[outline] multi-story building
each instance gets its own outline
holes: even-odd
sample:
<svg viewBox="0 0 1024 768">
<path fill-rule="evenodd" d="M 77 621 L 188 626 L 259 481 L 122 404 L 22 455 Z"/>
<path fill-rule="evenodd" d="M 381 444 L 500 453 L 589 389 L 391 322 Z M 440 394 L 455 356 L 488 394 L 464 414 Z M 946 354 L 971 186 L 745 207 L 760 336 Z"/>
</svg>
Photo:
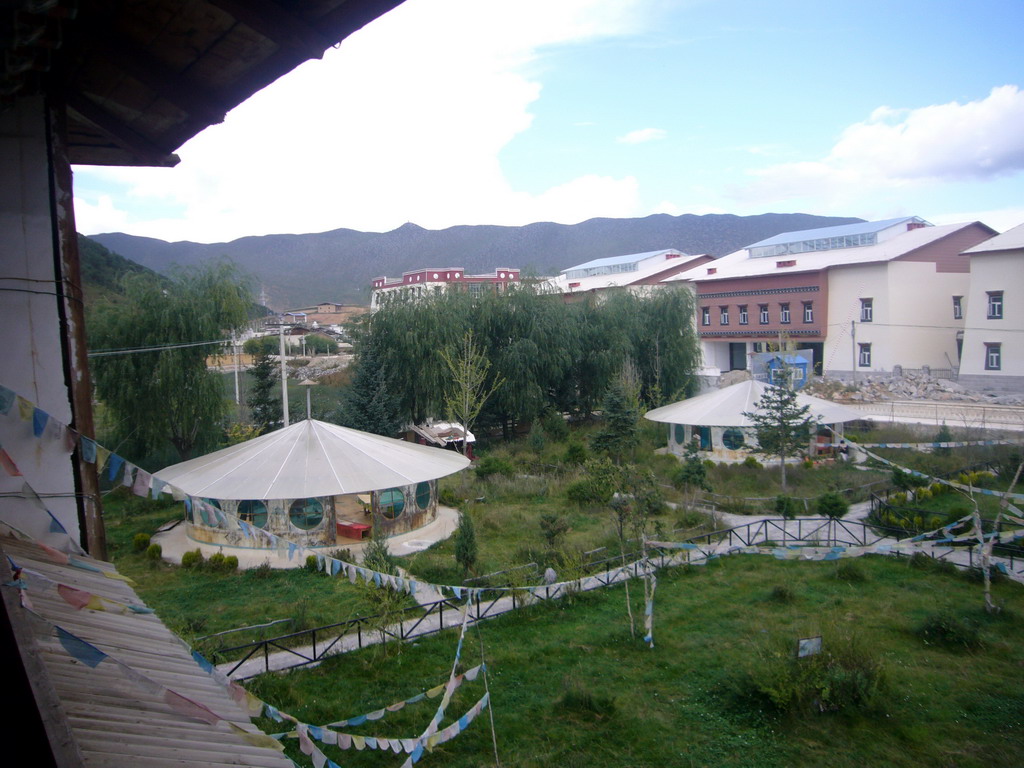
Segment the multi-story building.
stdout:
<svg viewBox="0 0 1024 768">
<path fill-rule="evenodd" d="M 708 255 L 693 256 L 675 249 L 665 249 L 656 251 L 600 258 L 562 270 L 561 274 L 547 281 L 544 285 L 545 289 L 563 294 L 566 300 L 615 288 L 626 288 L 633 291 L 648 291 L 660 285 L 665 279 L 712 260 Z"/>
<path fill-rule="evenodd" d="M 1024 393 L 1024 224 L 964 251 L 970 260 L 971 279 L 969 292 L 954 299 L 953 312 L 965 317 L 960 382 L 978 388 L 1003 390 L 1016 393 Z"/>
<path fill-rule="evenodd" d="M 706 369 L 724 371 L 748 368 L 750 356 L 783 339 L 812 352 L 814 370 L 843 378 L 854 378 L 859 374 L 892 370 L 894 366 L 952 368 L 958 366 L 958 333 L 963 329 L 963 319 L 952 314 L 956 303 L 969 293 L 971 258 L 962 253 L 997 234 L 982 222 L 934 226 L 916 216 L 786 233 L 759 242 L 665 281 L 687 281 L 696 286 L 697 323 Z"/>
<path fill-rule="evenodd" d="M 520 270 L 516 268 L 498 268 L 491 274 L 467 275 L 463 267 L 445 267 L 441 268 L 423 268 L 403 273 L 400 278 L 377 277 L 372 282 L 371 311 L 375 311 L 388 301 L 398 297 L 415 298 L 438 295 L 447 290 L 455 290 L 466 291 L 475 296 L 487 291 L 502 293 L 510 284 L 520 282 Z"/>
</svg>

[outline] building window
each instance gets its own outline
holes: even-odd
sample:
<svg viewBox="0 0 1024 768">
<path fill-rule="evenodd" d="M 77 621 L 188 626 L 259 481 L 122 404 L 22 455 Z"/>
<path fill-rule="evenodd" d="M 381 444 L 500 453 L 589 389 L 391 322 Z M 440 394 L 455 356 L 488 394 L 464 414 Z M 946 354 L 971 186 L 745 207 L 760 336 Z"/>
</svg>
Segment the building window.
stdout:
<svg viewBox="0 0 1024 768">
<path fill-rule="evenodd" d="M 402 490 L 397 488 L 393 488 L 380 492 L 378 497 L 380 513 L 387 519 L 392 520 L 401 516 L 405 506 L 405 496 Z"/>
<path fill-rule="evenodd" d="M 963 319 L 963 315 L 962 296 L 952 296 L 953 304 L 953 315 L 954 319 Z"/>
<path fill-rule="evenodd" d="M 416 506 L 421 510 L 425 510 L 429 507 L 432 496 L 431 484 L 427 481 L 423 481 L 416 486 L 415 497 Z"/>
<path fill-rule="evenodd" d="M 748 310 L 747 305 L 739 305 L 739 325 L 747 325 L 749 321 Z"/>
<path fill-rule="evenodd" d="M 873 299 L 869 298 L 863 298 L 859 300 L 861 305 L 860 318 L 861 322 L 873 322 Z"/>
<path fill-rule="evenodd" d="M 858 363 L 859 367 L 871 367 L 871 343 L 865 344 L 858 344 L 859 348 L 859 354 Z"/>
<path fill-rule="evenodd" d="M 701 309 L 702 317 L 701 322 L 703 326 L 710 326 L 710 307 L 702 307 Z"/>
<path fill-rule="evenodd" d="M 992 291 L 987 292 L 988 300 L 988 306 L 987 319 L 1003 319 L 1003 291 Z"/>
<path fill-rule="evenodd" d="M 268 518 L 268 511 L 264 502 L 259 500 L 242 500 L 238 506 L 238 518 L 259 528 L 265 528 Z"/>
<path fill-rule="evenodd" d="M 729 325 L 729 312 L 727 306 L 721 306 L 720 309 L 720 323 L 723 327 Z"/>
<path fill-rule="evenodd" d="M 294 526 L 302 530 L 310 530 L 320 525 L 324 518 L 324 511 L 321 502 L 315 498 L 307 498 L 294 500 L 289 508 L 289 519 Z"/>
<path fill-rule="evenodd" d="M 786 324 L 790 323 L 791 319 L 790 314 L 790 303 L 780 303 L 780 321 L 782 324 Z"/>
<path fill-rule="evenodd" d="M 985 370 L 1001 370 L 1001 343 L 985 343 Z"/>
<path fill-rule="evenodd" d="M 813 302 L 803 302 L 803 323 L 814 323 L 813 308 Z"/>
<path fill-rule="evenodd" d="M 768 305 L 764 304 L 759 305 L 759 320 L 760 324 L 765 325 L 769 324 L 769 310 Z"/>
</svg>

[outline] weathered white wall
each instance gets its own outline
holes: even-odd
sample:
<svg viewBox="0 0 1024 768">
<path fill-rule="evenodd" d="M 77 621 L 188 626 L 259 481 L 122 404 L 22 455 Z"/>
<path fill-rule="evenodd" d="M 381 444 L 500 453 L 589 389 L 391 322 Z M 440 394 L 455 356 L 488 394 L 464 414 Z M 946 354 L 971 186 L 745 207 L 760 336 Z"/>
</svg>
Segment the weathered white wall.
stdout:
<svg viewBox="0 0 1024 768">
<path fill-rule="evenodd" d="M 0 377 L 0 384 L 29 399 L 64 425 L 71 421 L 71 407 L 65 378 L 55 286 L 54 229 L 50 209 L 49 180 L 44 103 L 41 98 L 20 100 L 14 108 L 0 112 L 0 164 L 4 177 L 0 187 L 0 325 L 5 331 Z M 12 477 L 0 470 L 0 493 L 20 491 L 25 481 L 43 497 L 47 506 L 76 540 L 80 539 L 72 462 L 61 441 L 40 440 L 33 436 L 31 421 L 21 421 L 16 404 L 7 417 L 0 417 L 0 441 L 25 477 Z M 0 518 L 6 502 L 0 497 Z"/>
<path fill-rule="evenodd" d="M 992 379 L 1021 379 L 1024 375 L 1024 250 L 1001 253 L 975 254 L 971 256 L 971 287 L 966 299 L 965 315 L 967 319 L 964 337 L 964 347 L 961 375 L 982 376 Z M 1002 343 L 1002 367 L 1000 371 L 985 370 L 985 343 Z M 1003 291 L 1003 319 L 987 319 L 987 291 Z M 1023 385 L 1018 391 L 1024 391 Z"/>
</svg>

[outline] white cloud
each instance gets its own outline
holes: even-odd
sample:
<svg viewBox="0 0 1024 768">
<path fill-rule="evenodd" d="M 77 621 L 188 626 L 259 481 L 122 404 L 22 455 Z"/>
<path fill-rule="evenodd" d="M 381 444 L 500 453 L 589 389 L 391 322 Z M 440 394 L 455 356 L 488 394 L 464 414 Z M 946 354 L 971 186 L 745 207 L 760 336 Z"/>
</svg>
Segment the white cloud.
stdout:
<svg viewBox="0 0 1024 768">
<path fill-rule="evenodd" d="M 76 229 L 80 232 L 95 234 L 106 232 L 122 231 L 128 223 L 128 217 L 126 213 L 116 208 L 112 196 L 103 194 L 96 197 L 94 202 L 80 198 L 75 200 L 75 217 Z"/>
<path fill-rule="evenodd" d="M 1011 208 L 1003 208 L 941 214 L 929 217 L 929 221 L 935 224 L 947 224 L 974 221 L 980 221 L 990 226 L 1000 232 L 1004 232 L 1014 227 L 1024 224 L 1024 207 L 1013 207 Z"/>
<path fill-rule="evenodd" d="M 667 137 L 667 131 L 663 129 L 653 128 L 646 128 L 632 131 L 616 139 L 618 143 L 634 144 L 663 139 Z"/>
<path fill-rule="evenodd" d="M 514 4 L 468 0 L 410 0 L 351 37 L 317 63 L 311 61 L 233 110 L 223 124 L 206 130 L 179 150 L 182 161 L 177 169 L 76 169 L 76 182 L 88 200 L 90 187 L 113 181 L 126 186 L 120 230 L 171 240 L 215 241 L 271 232 L 312 232 L 341 227 L 386 231 L 410 220 L 431 229 L 467 223 L 521 224 L 540 219 L 569 223 L 594 215 L 630 216 L 636 211 L 636 179 L 587 176 L 564 182 L 533 196 L 511 188 L 497 159 L 502 148 L 531 125 L 530 105 L 540 97 L 544 53 L 549 46 L 568 45 L 634 32 L 644 23 L 650 0 L 522 0 Z M 161 205 L 184 212 L 182 220 L 126 212 L 133 206 L 150 211 Z M 105 210 L 105 219 L 83 208 L 83 231 L 98 231 L 84 222 L 117 222 L 116 211 Z"/>
<path fill-rule="evenodd" d="M 735 191 L 736 198 L 769 201 L 799 197 L 828 201 L 834 205 L 881 190 L 930 184 L 994 179 L 1020 173 L 1024 167 L 1024 94 L 1014 84 L 993 89 L 985 99 L 964 103 L 954 102 L 915 109 L 877 108 L 866 121 L 849 126 L 842 134 L 827 157 L 820 160 L 781 164 L 751 171 L 756 180 L 744 189 Z"/>
</svg>

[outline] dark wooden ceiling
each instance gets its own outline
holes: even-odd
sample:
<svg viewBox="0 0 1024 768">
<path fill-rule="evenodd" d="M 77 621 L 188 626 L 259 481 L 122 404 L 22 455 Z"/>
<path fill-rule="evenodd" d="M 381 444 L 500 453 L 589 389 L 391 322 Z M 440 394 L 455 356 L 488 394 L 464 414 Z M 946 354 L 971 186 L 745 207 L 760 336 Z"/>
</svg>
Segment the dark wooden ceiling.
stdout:
<svg viewBox="0 0 1024 768">
<path fill-rule="evenodd" d="M 171 166 L 179 161 L 173 151 L 208 126 L 222 121 L 229 110 L 308 59 L 321 58 L 325 50 L 399 4 L 403 0 L 0 0 L 0 110 L 24 97 L 46 94 L 67 104 L 69 153 L 72 164 Z"/>
</svg>

